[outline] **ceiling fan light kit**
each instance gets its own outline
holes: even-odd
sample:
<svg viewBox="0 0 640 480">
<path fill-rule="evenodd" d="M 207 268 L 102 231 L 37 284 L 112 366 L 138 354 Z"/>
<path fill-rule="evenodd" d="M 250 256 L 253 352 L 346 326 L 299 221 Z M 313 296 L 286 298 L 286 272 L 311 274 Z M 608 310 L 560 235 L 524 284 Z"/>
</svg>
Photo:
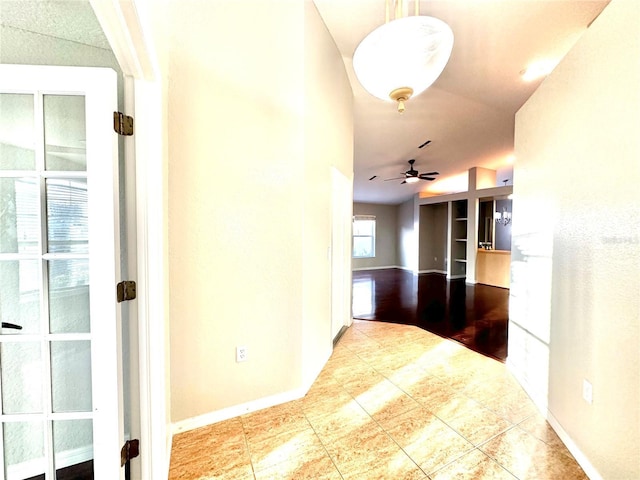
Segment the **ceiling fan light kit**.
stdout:
<svg viewBox="0 0 640 480">
<path fill-rule="evenodd" d="M 400 184 L 412 183 L 416 183 L 421 180 L 432 181 L 436 179 L 432 176 L 440 173 L 435 171 L 423 173 L 420 173 L 414 169 L 415 158 L 408 161 L 410 169 L 403 173 L 403 177 L 387 179 L 385 181 L 404 179 Z"/>
<path fill-rule="evenodd" d="M 353 67 L 356 75 L 363 88 L 379 99 L 397 101 L 399 113 L 404 112 L 405 102 L 421 93 L 434 83 L 444 69 L 449 59 L 453 46 L 453 32 L 445 22 L 431 16 L 420 16 L 418 10 L 420 2 L 416 1 L 416 15 L 397 18 L 403 10 L 403 0 L 396 0 L 396 19 L 386 23 L 375 29 L 364 38 L 355 50 L 353 58 Z"/>
</svg>

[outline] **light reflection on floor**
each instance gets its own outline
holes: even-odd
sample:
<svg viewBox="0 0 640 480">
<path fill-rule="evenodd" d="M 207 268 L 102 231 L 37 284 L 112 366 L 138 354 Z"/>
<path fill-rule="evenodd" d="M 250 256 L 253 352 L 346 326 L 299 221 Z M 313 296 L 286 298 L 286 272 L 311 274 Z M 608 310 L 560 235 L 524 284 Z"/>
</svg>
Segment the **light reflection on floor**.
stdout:
<svg viewBox="0 0 640 480">
<path fill-rule="evenodd" d="M 371 278 L 359 278 L 353 280 L 353 296 L 352 311 L 354 316 L 356 317 L 370 314 L 373 310 L 375 303 L 375 279 Z"/>
<path fill-rule="evenodd" d="M 476 351 L 500 360 L 504 362 L 507 354 L 507 335 L 509 316 L 509 290 L 480 284 L 474 285 L 466 284 L 465 279 L 448 280 L 444 274 L 424 274 L 416 275 L 411 272 L 396 268 L 386 269 L 361 270 L 353 272 L 353 318 L 414 325 L 426 330 L 452 339 Z"/>
<path fill-rule="evenodd" d="M 412 326 L 356 320 L 337 345 L 331 358 L 305 397 L 298 400 L 177 435 L 173 444 L 170 480 L 229 479 L 439 479 L 587 479 L 585 474 L 507 370 L 504 364 L 467 349 L 456 343 Z"/>
</svg>

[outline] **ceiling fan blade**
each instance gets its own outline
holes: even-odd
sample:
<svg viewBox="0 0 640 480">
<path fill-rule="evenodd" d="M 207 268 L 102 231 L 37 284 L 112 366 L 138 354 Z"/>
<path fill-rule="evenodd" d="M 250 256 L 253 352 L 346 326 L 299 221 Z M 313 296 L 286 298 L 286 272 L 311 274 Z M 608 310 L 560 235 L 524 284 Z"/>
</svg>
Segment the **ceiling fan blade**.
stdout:
<svg viewBox="0 0 640 480">
<path fill-rule="evenodd" d="M 386 179 L 383 181 L 391 181 L 399 179 L 403 179 L 406 177 L 404 176 L 400 177 L 398 177 Z"/>
<path fill-rule="evenodd" d="M 435 172 L 430 172 L 422 173 L 421 172 L 420 177 L 426 176 L 439 175 L 439 172 L 433 171 Z"/>
<path fill-rule="evenodd" d="M 422 180 L 431 181 L 435 180 L 435 178 L 433 177 L 426 177 L 420 176 L 419 178 Z"/>
<path fill-rule="evenodd" d="M 407 183 L 406 180 L 402 182 L 400 183 L 402 184 L 406 184 Z"/>
</svg>

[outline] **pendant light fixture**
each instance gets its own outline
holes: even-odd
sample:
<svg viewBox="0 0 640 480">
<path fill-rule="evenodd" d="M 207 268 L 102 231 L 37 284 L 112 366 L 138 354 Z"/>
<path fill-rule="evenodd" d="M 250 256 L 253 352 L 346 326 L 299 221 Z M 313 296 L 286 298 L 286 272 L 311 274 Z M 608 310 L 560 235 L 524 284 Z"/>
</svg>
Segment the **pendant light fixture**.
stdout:
<svg viewBox="0 0 640 480">
<path fill-rule="evenodd" d="M 441 74 L 449 59 L 453 45 L 453 32 L 445 22 L 433 17 L 419 15 L 419 0 L 414 0 L 415 12 L 414 16 L 405 16 L 404 0 L 386 0 L 386 23 L 377 28 L 364 38 L 355 50 L 353 58 L 353 68 L 359 81 L 365 89 L 374 96 L 383 100 L 392 100 L 398 103 L 398 112 L 404 112 L 406 101 L 418 95 L 428 88 Z M 389 21 L 390 1 L 395 1 L 395 18 Z"/>
</svg>

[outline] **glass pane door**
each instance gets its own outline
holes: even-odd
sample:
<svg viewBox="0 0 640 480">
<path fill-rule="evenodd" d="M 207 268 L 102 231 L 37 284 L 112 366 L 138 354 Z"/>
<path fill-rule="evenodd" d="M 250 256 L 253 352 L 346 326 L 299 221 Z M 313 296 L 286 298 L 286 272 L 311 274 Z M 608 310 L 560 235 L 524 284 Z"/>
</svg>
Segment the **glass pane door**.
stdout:
<svg viewBox="0 0 640 480">
<path fill-rule="evenodd" d="M 94 472 L 94 449 L 100 430 L 96 430 L 97 412 L 108 409 L 98 408 L 96 377 L 103 377 L 95 363 L 109 337 L 96 330 L 97 320 L 116 329 L 116 318 L 103 317 L 96 320 L 92 286 L 97 278 L 90 254 L 100 255 L 99 244 L 94 245 L 91 235 L 114 235 L 113 224 L 94 229 L 101 219 L 90 221 L 90 197 L 94 203 L 100 201 L 90 180 L 87 117 L 89 96 L 84 93 L 61 93 L 57 90 L 7 91 L 6 86 L 0 93 L 0 256 L 0 417 L 1 423 L 0 448 L 3 464 L 0 480 L 88 480 L 108 478 Z M 117 361 L 105 358 L 109 371 L 117 371 Z M 114 304 L 114 286 L 107 294 Z M 117 423 L 117 416 L 109 421 Z"/>
</svg>

